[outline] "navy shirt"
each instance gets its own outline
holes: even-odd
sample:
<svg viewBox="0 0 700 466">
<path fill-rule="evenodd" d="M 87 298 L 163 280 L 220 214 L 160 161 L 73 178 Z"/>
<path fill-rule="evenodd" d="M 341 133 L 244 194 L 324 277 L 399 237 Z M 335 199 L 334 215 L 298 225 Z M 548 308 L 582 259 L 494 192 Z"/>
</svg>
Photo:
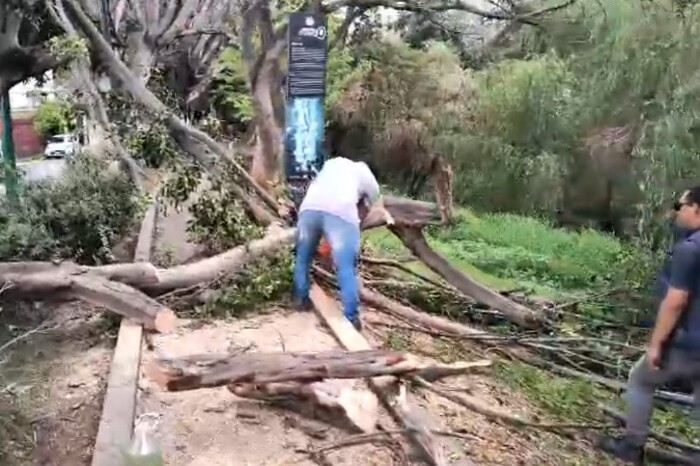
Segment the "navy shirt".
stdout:
<svg viewBox="0 0 700 466">
<path fill-rule="evenodd" d="M 673 249 L 670 263 L 660 278 L 661 284 L 666 290 L 670 287 L 689 292 L 688 304 L 677 325 L 670 343 L 675 347 L 700 353 L 700 299 L 696 299 L 700 294 L 700 232 L 696 232 L 683 241 L 677 242 Z"/>
</svg>

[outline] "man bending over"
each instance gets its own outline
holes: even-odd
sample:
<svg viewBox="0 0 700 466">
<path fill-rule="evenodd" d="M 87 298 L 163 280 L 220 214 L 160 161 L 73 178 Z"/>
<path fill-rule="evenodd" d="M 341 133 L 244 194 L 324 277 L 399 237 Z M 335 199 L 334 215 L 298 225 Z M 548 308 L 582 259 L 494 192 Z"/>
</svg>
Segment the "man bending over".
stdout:
<svg viewBox="0 0 700 466">
<path fill-rule="evenodd" d="M 359 304 L 359 289 L 356 266 L 360 247 L 360 222 L 379 195 L 379 187 L 377 181 L 368 166 L 363 162 L 355 162 L 343 157 L 337 157 L 328 160 L 309 187 L 299 209 L 298 230 L 294 276 L 294 295 L 298 305 L 307 309 L 311 305 L 309 297 L 310 282 L 309 273 L 312 262 L 322 236 L 329 242 L 336 271 L 346 318 L 360 331 L 361 327 L 358 310 Z"/>
</svg>

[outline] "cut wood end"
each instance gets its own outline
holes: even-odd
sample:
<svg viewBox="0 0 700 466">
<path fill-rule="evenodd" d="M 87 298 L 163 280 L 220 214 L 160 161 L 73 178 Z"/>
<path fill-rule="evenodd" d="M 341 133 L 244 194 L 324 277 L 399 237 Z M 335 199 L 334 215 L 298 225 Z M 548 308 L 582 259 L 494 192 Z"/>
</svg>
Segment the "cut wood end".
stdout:
<svg viewBox="0 0 700 466">
<path fill-rule="evenodd" d="M 177 318 L 175 314 L 172 310 L 168 309 L 159 311 L 156 315 L 154 323 L 155 330 L 161 333 L 167 333 L 171 332 L 175 330 L 177 326 Z"/>
<path fill-rule="evenodd" d="M 166 369 L 165 369 L 156 361 L 152 361 L 145 365 L 144 374 L 146 377 L 154 382 L 163 389 L 167 389 L 168 384 L 176 377 Z"/>
</svg>

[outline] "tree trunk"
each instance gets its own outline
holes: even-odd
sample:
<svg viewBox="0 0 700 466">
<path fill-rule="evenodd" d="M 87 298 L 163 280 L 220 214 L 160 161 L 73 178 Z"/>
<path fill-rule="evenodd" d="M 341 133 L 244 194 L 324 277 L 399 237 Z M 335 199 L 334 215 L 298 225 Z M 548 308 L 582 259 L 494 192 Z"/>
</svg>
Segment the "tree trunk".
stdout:
<svg viewBox="0 0 700 466">
<path fill-rule="evenodd" d="M 491 336 L 492 334 L 440 317 L 434 316 L 423 312 L 417 311 L 409 307 L 396 302 L 384 296 L 365 287 L 361 287 L 360 292 L 361 299 L 365 301 L 377 309 L 400 319 L 417 324 L 426 328 L 440 331 L 456 337 L 465 337 L 470 338 L 482 336 L 485 337 Z"/>
<path fill-rule="evenodd" d="M 308 402 L 327 411 L 335 423 L 340 415 L 355 429 L 368 433 L 376 430 L 378 415 L 378 400 L 372 392 L 364 389 L 351 389 L 347 387 L 342 387 L 332 381 L 308 383 L 292 382 L 281 383 L 228 385 L 228 389 L 237 396 L 247 398 L 270 401 L 275 401 L 292 398 L 296 401 Z"/>
<path fill-rule="evenodd" d="M 102 277 L 96 274 L 82 275 L 57 275 L 50 273 L 38 273 L 29 275 L 17 275 L 4 283 L 6 293 L 10 296 L 30 296 L 35 299 L 48 295 L 58 296 L 62 298 L 82 300 L 91 304 L 104 307 L 111 311 L 124 317 L 130 318 L 150 329 L 162 332 L 168 332 L 174 329 L 176 321 L 175 313 L 171 310 L 134 288 L 125 284 Z"/>
<path fill-rule="evenodd" d="M 75 0 L 63 0 L 66 9 L 83 31 L 94 49 L 98 52 L 106 65 L 112 77 L 120 81 L 132 96 L 136 100 L 156 115 L 161 116 L 176 139 L 203 167 L 214 172 L 219 171 L 214 165 L 216 157 L 222 158 L 230 164 L 242 178 L 275 213 L 279 208 L 278 201 L 253 179 L 238 163 L 223 145 L 217 142 L 204 132 L 189 125 L 176 115 L 150 91 L 146 87 L 126 66 L 114 52 L 106 41 Z M 204 151 L 192 152 L 193 144 L 182 145 L 184 140 L 188 140 L 202 144 L 213 153 L 215 157 L 207 156 Z"/>
<path fill-rule="evenodd" d="M 386 375 L 426 375 L 430 377 L 463 374 L 475 368 L 475 363 L 444 364 L 420 361 L 409 355 L 383 350 L 369 350 L 350 352 L 334 350 L 317 353 L 295 353 L 291 352 L 259 353 L 251 353 L 221 356 L 199 355 L 176 359 L 162 359 L 151 364 L 147 370 L 149 376 L 160 385 L 170 391 L 178 391 L 235 384 L 262 384 L 294 381 L 299 382 L 313 382 L 325 379 L 350 379 L 372 377 Z M 477 367 L 484 363 L 476 363 Z"/>
<path fill-rule="evenodd" d="M 260 185 L 269 189 L 278 185 L 281 180 L 282 162 L 284 147 L 284 131 L 277 121 L 272 93 L 272 81 L 271 70 L 261 70 L 261 74 L 258 79 L 252 95 L 255 112 L 256 134 L 256 145 L 254 150 L 251 171 L 251 175 Z"/>
<path fill-rule="evenodd" d="M 501 312 L 512 322 L 522 327 L 533 329 L 541 327 L 544 323 L 544 317 L 540 314 L 497 293 L 474 280 L 466 274 L 457 269 L 438 253 L 433 250 L 426 241 L 422 231 L 414 227 L 407 227 L 398 224 L 390 228 L 414 254 L 432 270 L 440 275 L 464 294 Z"/>
</svg>

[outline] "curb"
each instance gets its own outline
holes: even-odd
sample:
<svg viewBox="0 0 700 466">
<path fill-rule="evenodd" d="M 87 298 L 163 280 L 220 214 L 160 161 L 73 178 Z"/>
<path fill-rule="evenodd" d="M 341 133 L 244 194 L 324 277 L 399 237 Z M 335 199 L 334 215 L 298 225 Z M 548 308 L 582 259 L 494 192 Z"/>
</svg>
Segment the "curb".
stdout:
<svg viewBox="0 0 700 466">
<path fill-rule="evenodd" d="M 124 466 L 124 454 L 131 441 L 136 410 L 137 390 L 139 376 L 143 338 L 143 326 L 122 318 L 113 355 L 107 387 L 103 403 L 103 409 L 93 451 L 92 466 Z M 157 201 L 154 201 L 147 211 L 142 222 L 134 257 L 134 262 L 144 262 L 149 261 L 153 240 L 157 210 Z"/>
</svg>

